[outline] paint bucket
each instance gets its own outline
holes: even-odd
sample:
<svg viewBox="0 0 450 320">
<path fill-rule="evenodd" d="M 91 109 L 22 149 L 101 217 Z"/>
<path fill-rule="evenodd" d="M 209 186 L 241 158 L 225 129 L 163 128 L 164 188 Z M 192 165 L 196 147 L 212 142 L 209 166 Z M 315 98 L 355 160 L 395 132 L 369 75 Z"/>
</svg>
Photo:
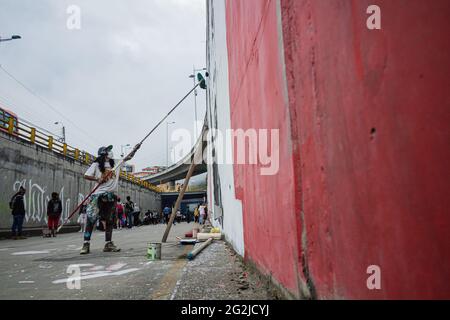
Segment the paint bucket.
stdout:
<svg viewBox="0 0 450 320">
<path fill-rule="evenodd" d="M 162 244 L 160 243 L 148 243 L 147 256 L 148 260 L 161 260 L 161 248 Z"/>
</svg>

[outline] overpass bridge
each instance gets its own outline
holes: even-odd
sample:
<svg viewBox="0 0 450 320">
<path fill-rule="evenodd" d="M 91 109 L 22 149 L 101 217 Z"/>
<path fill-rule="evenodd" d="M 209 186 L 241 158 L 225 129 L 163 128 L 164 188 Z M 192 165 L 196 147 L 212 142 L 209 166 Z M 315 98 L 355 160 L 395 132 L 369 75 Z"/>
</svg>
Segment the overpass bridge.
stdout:
<svg viewBox="0 0 450 320">
<path fill-rule="evenodd" d="M 195 167 L 193 175 L 194 176 L 207 172 L 207 166 L 202 157 L 201 160 L 196 154 L 196 152 L 200 147 L 202 152 L 198 154 L 203 155 L 203 151 L 205 150 L 207 143 L 206 141 L 203 141 L 203 137 L 207 130 L 206 119 L 201 133 L 199 138 L 196 143 L 188 154 L 182 159 L 176 163 L 169 167 L 164 171 L 157 174 L 141 178 L 142 180 L 154 185 L 169 183 L 174 184 L 176 180 L 181 180 L 185 178 L 189 169 L 190 165 L 193 161 L 197 161 L 198 164 Z"/>
</svg>

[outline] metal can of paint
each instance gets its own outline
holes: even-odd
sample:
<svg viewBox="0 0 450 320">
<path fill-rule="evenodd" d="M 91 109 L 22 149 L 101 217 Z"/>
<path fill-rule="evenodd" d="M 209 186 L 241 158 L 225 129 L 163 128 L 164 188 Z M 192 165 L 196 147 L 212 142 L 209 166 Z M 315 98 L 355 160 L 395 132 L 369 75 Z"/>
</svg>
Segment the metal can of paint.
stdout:
<svg viewBox="0 0 450 320">
<path fill-rule="evenodd" d="M 148 260 L 160 260 L 161 258 L 161 248 L 162 244 L 160 243 L 148 243 L 147 256 Z"/>
</svg>

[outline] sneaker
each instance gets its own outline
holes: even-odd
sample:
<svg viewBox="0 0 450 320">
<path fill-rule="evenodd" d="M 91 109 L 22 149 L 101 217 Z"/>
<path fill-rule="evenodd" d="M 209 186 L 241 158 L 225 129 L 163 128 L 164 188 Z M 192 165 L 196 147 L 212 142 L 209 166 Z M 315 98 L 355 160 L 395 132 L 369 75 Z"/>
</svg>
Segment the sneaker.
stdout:
<svg viewBox="0 0 450 320">
<path fill-rule="evenodd" d="M 103 252 L 118 252 L 122 249 L 116 247 L 113 242 L 107 242 L 104 247 Z"/>
<path fill-rule="evenodd" d="M 90 252 L 90 243 L 84 243 L 82 248 L 80 252 L 81 255 L 89 254 Z"/>
</svg>

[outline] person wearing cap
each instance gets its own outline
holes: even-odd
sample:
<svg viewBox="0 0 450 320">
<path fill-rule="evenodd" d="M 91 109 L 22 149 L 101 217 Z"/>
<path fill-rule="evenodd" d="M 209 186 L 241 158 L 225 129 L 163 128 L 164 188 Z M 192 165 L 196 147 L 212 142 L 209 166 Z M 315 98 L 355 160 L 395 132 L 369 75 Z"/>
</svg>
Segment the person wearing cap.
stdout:
<svg viewBox="0 0 450 320">
<path fill-rule="evenodd" d="M 90 241 L 94 227 L 99 219 L 105 226 L 105 242 L 104 252 L 117 252 L 121 250 L 112 242 L 113 219 L 116 206 L 117 198 L 116 194 L 118 189 L 120 170 L 125 162 L 131 160 L 137 150 L 141 146 L 138 144 L 128 156 L 124 158 L 121 166 L 119 166 L 113 171 L 115 164 L 112 151 L 113 146 L 103 147 L 99 148 L 98 153 L 98 157 L 88 169 L 85 174 L 85 180 L 94 181 L 98 183 L 99 187 L 91 196 L 86 207 L 87 223 L 84 235 L 84 243 L 82 248 L 80 254 L 86 254 L 90 253 Z"/>
</svg>

